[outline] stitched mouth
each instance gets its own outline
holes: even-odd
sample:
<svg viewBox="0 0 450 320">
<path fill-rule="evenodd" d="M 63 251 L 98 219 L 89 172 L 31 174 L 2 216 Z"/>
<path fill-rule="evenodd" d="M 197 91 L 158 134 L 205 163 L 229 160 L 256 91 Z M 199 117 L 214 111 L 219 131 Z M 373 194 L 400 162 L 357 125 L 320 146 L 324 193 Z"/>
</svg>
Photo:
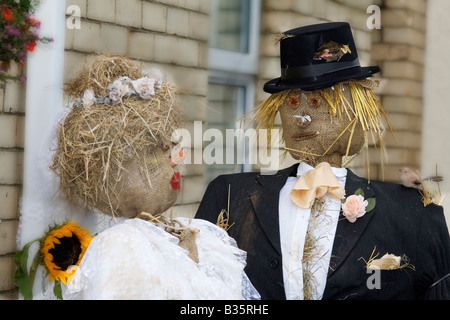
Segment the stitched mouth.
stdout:
<svg viewBox="0 0 450 320">
<path fill-rule="evenodd" d="M 306 132 L 296 135 L 292 136 L 292 139 L 296 141 L 304 141 L 312 139 L 316 137 L 321 133 L 317 132 Z"/>
</svg>

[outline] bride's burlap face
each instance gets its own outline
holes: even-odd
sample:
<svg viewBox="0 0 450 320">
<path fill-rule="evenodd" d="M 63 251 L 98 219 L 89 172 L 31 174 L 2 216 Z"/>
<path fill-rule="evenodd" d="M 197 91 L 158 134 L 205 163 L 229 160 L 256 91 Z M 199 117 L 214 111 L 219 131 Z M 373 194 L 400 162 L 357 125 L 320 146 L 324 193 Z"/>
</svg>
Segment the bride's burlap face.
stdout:
<svg viewBox="0 0 450 320">
<path fill-rule="evenodd" d="M 293 90 L 280 107 L 279 110 L 281 118 L 283 130 L 283 136 L 286 146 L 293 157 L 298 160 L 303 160 L 315 164 L 326 160 L 325 158 L 332 155 L 342 158 L 346 153 L 351 130 L 353 125 L 345 112 L 332 116 L 330 107 L 322 97 L 320 91 L 306 92 L 299 90 Z M 364 137 L 361 125 L 357 124 L 352 139 L 352 141 L 348 156 L 358 153 L 364 145 Z M 349 87 L 344 86 L 344 92 L 348 101 L 352 103 Z"/>
<path fill-rule="evenodd" d="M 138 157 L 132 158 L 126 165 L 127 173 L 123 175 L 122 180 L 116 189 L 117 195 L 117 205 L 119 214 L 127 218 L 133 218 L 143 212 L 149 213 L 156 217 L 164 212 L 175 204 L 180 191 L 180 175 L 177 166 L 172 167 L 170 161 L 171 149 L 167 150 L 163 150 L 159 148 L 155 149 Z"/>
</svg>

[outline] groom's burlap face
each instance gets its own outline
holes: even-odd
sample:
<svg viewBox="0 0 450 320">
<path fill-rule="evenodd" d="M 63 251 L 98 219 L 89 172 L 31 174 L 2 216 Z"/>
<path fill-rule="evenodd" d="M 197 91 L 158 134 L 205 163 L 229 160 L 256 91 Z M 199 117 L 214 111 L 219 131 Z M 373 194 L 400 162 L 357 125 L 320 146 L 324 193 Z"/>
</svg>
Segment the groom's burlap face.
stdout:
<svg viewBox="0 0 450 320">
<path fill-rule="evenodd" d="M 284 141 L 289 152 L 295 159 L 316 162 L 320 162 L 321 157 L 327 156 L 335 154 L 342 156 L 346 154 L 351 130 L 354 125 L 345 112 L 341 113 L 333 114 L 329 104 L 324 99 L 322 95 L 323 91 L 317 91 L 307 92 L 299 90 L 292 90 L 279 109 L 282 123 Z M 358 153 L 364 144 L 364 137 L 361 126 L 357 124 L 352 139 L 348 155 L 352 155 Z M 344 94 L 350 103 L 352 102 L 350 91 L 347 86 L 342 86 Z"/>
</svg>

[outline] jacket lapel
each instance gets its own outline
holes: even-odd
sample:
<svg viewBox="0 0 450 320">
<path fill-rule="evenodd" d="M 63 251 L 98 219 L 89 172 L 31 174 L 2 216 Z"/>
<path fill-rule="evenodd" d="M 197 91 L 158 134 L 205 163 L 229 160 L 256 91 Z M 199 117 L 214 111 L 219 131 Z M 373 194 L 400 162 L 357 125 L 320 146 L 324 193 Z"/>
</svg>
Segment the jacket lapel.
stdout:
<svg viewBox="0 0 450 320">
<path fill-rule="evenodd" d="M 263 230 L 276 251 L 281 256 L 281 249 L 279 227 L 279 216 L 278 212 L 279 206 L 279 195 L 280 191 L 286 183 L 287 179 L 292 172 L 296 172 L 298 164 L 280 171 L 274 175 L 258 175 L 256 179 L 256 185 L 254 192 L 251 192 L 250 199 L 259 222 Z"/>
<path fill-rule="evenodd" d="M 357 243 L 376 211 L 376 207 L 374 209 L 360 218 L 355 223 L 350 223 L 344 216 L 340 215 L 335 237 L 328 276 L 329 277 L 341 266 L 350 252 Z M 355 175 L 352 171 L 348 170 L 346 182 L 346 196 L 353 195 L 357 189 L 362 188 L 364 192 L 365 198 L 371 198 L 375 197 L 375 193 L 366 180 Z"/>
</svg>

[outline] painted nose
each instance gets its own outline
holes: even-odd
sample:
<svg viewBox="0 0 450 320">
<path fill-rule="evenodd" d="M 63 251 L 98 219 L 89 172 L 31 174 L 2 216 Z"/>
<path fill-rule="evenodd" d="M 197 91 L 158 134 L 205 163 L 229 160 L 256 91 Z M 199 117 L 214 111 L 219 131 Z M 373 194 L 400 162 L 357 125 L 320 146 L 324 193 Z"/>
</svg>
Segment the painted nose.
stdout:
<svg viewBox="0 0 450 320">
<path fill-rule="evenodd" d="M 294 115 L 295 123 L 298 127 L 305 128 L 309 126 L 311 124 L 312 120 L 311 116 L 309 115 Z"/>
</svg>

